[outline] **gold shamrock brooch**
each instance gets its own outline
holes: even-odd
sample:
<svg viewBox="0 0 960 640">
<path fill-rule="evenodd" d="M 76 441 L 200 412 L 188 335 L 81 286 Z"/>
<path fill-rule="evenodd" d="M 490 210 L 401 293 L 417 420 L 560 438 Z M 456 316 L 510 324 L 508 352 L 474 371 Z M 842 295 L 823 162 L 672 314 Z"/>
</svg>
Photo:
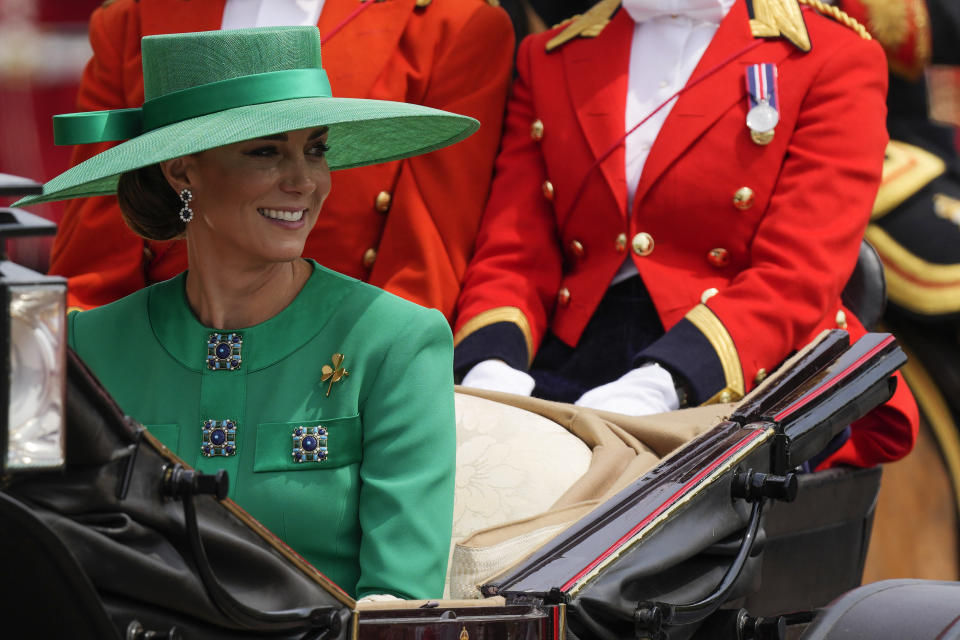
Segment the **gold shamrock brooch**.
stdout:
<svg viewBox="0 0 960 640">
<path fill-rule="evenodd" d="M 342 365 L 344 359 L 344 355 L 336 352 L 332 357 L 332 365 L 323 365 L 322 370 L 322 375 L 321 380 L 325 382 L 329 380 L 328 388 L 325 395 L 329 397 L 333 383 L 340 381 L 350 373 Z"/>
</svg>

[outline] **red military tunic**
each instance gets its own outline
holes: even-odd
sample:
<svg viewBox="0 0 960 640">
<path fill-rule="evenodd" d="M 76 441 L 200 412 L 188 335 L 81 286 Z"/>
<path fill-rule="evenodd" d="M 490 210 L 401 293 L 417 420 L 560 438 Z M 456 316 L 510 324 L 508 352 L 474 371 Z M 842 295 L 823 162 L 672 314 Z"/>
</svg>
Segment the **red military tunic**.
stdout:
<svg viewBox="0 0 960 640">
<path fill-rule="evenodd" d="M 334 173 L 332 192 L 303 253 L 330 268 L 371 283 L 422 305 L 438 308 L 450 319 L 487 194 L 502 123 L 503 106 L 511 70 L 513 32 L 507 13 L 481 0 L 436 0 L 421 8 L 412 0 L 390 0 L 367 8 L 323 45 L 323 60 L 335 95 L 412 102 L 471 116 L 482 122 L 480 131 L 456 146 L 412 159 Z M 69 276 L 69 304 L 86 308 L 108 303 L 154 282 L 168 279 L 187 267 L 184 242 L 148 242 L 136 236 L 123 223 L 114 197 L 76 200 L 69 204 L 53 248 L 50 273 Z M 78 103 L 83 111 L 138 106 L 144 101 L 139 39 L 152 34 L 219 29 L 226 0 L 117 0 L 95 11 L 89 31 L 95 55 L 84 72 Z M 357 0 L 326 0 L 318 25 L 323 36 L 358 8 Z M 73 159 L 77 164 L 111 145 L 78 146 Z"/>
<path fill-rule="evenodd" d="M 549 53 L 544 46 L 559 30 L 527 38 L 521 45 L 492 192 L 458 304 L 455 338 L 459 370 L 486 357 L 500 357 L 517 368 L 527 368 L 547 330 L 574 347 L 624 259 L 634 261 L 666 332 L 640 355 L 660 363 L 689 382 L 695 402 L 737 399 L 822 329 L 844 325 L 856 340 L 865 330 L 841 304 L 840 293 L 854 266 L 880 178 L 885 143 L 885 63 L 880 48 L 843 25 L 807 9 L 802 12 L 813 48 L 805 53 L 785 38 L 757 39 L 752 35 L 746 0 L 736 0 L 690 78 L 711 74 L 679 97 L 650 151 L 628 216 L 623 144 L 592 170 L 593 162 L 623 135 L 630 46 L 635 23 L 620 9 L 597 38 L 577 38 Z M 833 460 L 866 465 L 900 457 L 911 448 L 917 428 L 916 407 L 903 384 L 889 404 L 862 421 Z M 769 145 L 755 144 L 747 127 L 746 66 L 773 62 L 779 70 L 780 121 Z"/>
</svg>

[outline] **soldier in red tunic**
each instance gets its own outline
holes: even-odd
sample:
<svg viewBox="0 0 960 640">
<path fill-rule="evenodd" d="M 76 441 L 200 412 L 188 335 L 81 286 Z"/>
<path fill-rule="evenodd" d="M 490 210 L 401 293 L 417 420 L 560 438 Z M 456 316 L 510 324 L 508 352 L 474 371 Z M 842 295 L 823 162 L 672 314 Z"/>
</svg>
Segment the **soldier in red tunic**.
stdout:
<svg viewBox="0 0 960 640">
<path fill-rule="evenodd" d="M 518 77 L 512 90 L 491 197 L 459 300 L 455 334 L 457 371 L 467 385 L 523 393 L 636 415 L 740 398 L 792 353 L 827 328 L 846 328 L 855 341 L 865 330 L 839 298 L 853 269 L 878 186 L 887 136 L 884 128 L 886 76 L 883 53 L 858 24 L 832 9 L 835 20 L 792 0 L 623 0 L 604 0 L 573 22 L 523 40 L 517 56 Z M 829 462 L 868 465 L 900 457 L 911 449 L 917 426 L 916 406 L 902 383 L 891 401 L 854 425 Z"/>
</svg>

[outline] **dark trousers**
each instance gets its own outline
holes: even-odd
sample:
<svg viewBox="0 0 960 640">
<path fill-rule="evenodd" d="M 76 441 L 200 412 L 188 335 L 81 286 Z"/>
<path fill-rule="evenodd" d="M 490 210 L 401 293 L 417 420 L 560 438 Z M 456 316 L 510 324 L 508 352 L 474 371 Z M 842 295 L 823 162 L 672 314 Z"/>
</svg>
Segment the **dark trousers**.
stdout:
<svg viewBox="0 0 960 640">
<path fill-rule="evenodd" d="M 544 399 L 573 403 L 587 390 L 616 379 L 634 367 L 634 362 L 642 350 L 664 334 L 664 330 L 652 301 L 640 277 L 635 276 L 613 286 L 608 290 L 588 324 L 576 348 L 567 345 L 548 331 L 529 371 L 536 383 L 533 395 Z"/>
</svg>

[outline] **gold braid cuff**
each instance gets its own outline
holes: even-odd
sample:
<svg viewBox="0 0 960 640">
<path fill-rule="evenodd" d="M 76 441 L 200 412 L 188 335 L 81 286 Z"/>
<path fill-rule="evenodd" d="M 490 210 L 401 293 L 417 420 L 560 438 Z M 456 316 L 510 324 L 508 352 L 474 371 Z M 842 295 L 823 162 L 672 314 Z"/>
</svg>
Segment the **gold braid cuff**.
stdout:
<svg viewBox="0 0 960 640">
<path fill-rule="evenodd" d="M 960 265 L 947 265 L 931 263 L 918 257 L 906 249 L 881 228 L 875 225 L 869 225 L 864 236 L 876 249 L 883 261 L 888 295 L 891 301 L 914 312 L 927 315 L 938 315 L 960 311 Z"/>
<path fill-rule="evenodd" d="M 726 386 L 703 404 L 726 403 L 741 399 L 745 393 L 745 386 L 743 373 L 738 352 L 731 336 L 717 316 L 705 304 L 699 304 L 686 314 L 685 318 L 689 321 L 705 336 L 712 346 L 720 360 L 724 375 Z"/>
<path fill-rule="evenodd" d="M 484 311 L 470 319 L 456 333 L 454 337 L 454 345 L 456 346 L 471 334 L 487 326 L 501 322 L 508 322 L 517 326 L 523 334 L 526 345 L 528 366 L 532 362 L 534 351 L 533 338 L 529 323 L 524 313 L 518 307 L 500 307 Z"/>
</svg>

